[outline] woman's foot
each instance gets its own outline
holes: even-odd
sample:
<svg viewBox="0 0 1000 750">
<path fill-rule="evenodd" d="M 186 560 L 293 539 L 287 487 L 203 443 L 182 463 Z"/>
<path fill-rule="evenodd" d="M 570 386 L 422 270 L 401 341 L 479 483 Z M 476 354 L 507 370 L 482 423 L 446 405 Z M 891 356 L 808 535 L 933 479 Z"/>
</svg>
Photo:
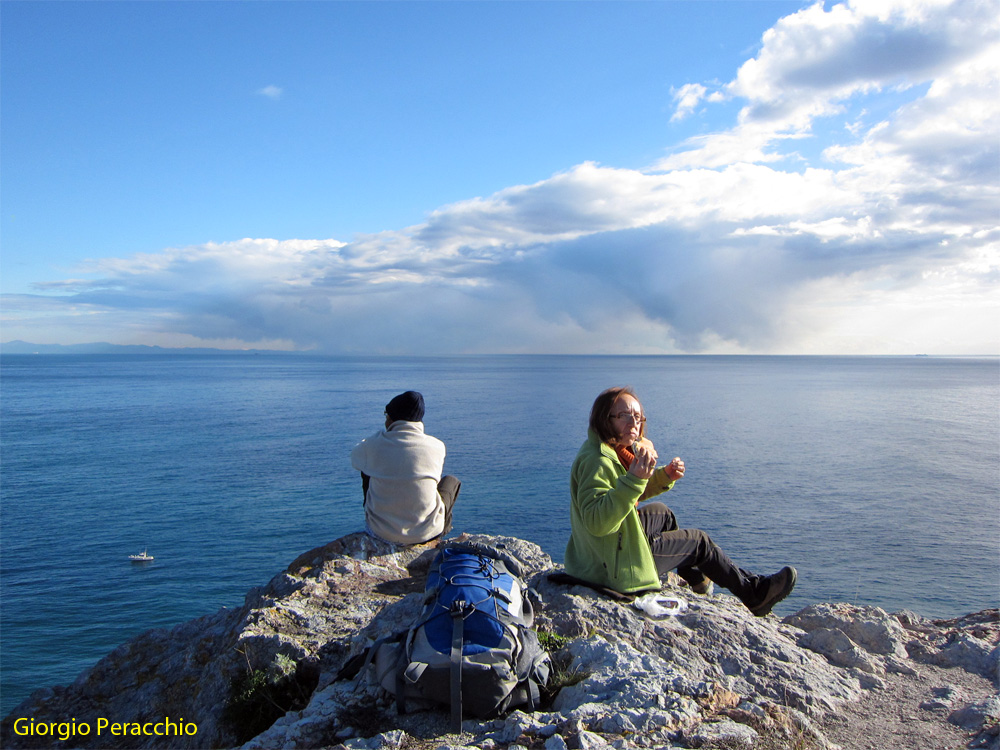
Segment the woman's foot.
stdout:
<svg viewBox="0 0 1000 750">
<path fill-rule="evenodd" d="M 797 579 L 797 571 L 792 567 L 786 566 L 777 573 L 765 579 L 766 585 L 761 600 L 753 604 L 745 603 L 753 614 L 758 617 L 763 617 L 770 613 L 773 607 L 790 593 L 794 587 Z"/>
</svg>

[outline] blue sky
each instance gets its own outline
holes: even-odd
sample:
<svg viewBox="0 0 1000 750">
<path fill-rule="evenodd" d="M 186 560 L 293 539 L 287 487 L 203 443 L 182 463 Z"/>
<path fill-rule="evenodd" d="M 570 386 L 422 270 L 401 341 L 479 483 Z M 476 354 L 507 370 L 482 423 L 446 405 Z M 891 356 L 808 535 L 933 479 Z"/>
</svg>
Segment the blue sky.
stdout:
<svg viewBox="0 0 1000 750">
<path fill-rule="evenodd" d="M 993 3 L 974 0 L 870 0 L 851 4 L 783 2 L 5 2 L 0 7 L 2 197 L 0 247 L 1 341 L 127 343 L 389 353 L 538 352 L 935 353 L 1000 354 L 1000 253 L 998 249 L 998 23 Z"/>
</svg>

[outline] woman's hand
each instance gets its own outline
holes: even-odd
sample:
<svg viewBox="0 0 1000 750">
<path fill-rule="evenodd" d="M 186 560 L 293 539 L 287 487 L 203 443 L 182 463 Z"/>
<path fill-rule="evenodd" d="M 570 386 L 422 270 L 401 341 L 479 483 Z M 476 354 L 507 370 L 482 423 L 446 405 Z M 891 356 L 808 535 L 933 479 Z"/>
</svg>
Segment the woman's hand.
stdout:
<svg viewBox="0 0 1000 750">
<path fill-rule="evenodd" d="M 652 448 L 652 444 L 647 441 L 643 441 L 635 446 L 635 458 L 629 468 L 629 472 L 638 478 L 643 479 L 649 479 L 653 474 L 656 468 L 657 453 Z"/>
<path fill-rule="evenodd" d="M 640 448 L 644 449 L 653 457 L 654 461 L 658 460 L 658 455 L 652 442 L 647 437 L 641 437 L 633 446 L 633 450 Z"/>
<path fill-rule="evenodd" d="M 683 477 L 685 473 L 685 462 L 678 457 L 675 457 L 670 464 L 664 467 L 667 476 L 670 481 L 676 481 Z"/>
</svg>

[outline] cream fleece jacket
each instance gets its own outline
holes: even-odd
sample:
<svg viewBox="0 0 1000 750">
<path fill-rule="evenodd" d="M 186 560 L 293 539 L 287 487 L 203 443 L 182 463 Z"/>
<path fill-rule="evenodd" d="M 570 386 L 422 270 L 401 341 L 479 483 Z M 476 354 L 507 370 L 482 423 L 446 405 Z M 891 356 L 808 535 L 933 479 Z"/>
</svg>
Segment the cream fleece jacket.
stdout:
<svg viewBox="0 0 1000 750">
<path fill-rule="evenodd" d="M 445 514 L 443 503 L 438 493 L 438 485 L 442 475 L 446 451 L 444 442 L 424 433 L 424 423 L 399 420 L 359 443 L 351 452 L 351 466 L 371 478 L 365 502 L 366 518 L 369 529 L 377 536 L 387 541 L 403 544 L 414 544 L 426 541 L 443 532 Z"/>
</svg>

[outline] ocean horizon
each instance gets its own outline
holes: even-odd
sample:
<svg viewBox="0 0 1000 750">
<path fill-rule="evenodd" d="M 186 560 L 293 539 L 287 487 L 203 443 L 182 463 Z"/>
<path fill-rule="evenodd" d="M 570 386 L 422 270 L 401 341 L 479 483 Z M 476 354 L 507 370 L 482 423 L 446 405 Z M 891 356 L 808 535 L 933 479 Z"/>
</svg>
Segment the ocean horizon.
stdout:
<svg viewBox="0 0 1000 750">
<path fill-rule="evenodd" d="M 0 354 L 0 539 L 1 709 L 4 716 L 33 690 L 69 682 L 117 645 L 152 627 L 168 627 L 242 602 L 247 589 L 262 585 L 302 552 L 363 528 L 360 483 L 347 458 L 353 444 L 381 428 L 383 406 L 396 392 L 419 389 L 427 402 L 426 429 L 449 447 L 445 468 L 464 482 L 455 513 L 455 530 L 517 536 L 539 544 L 558 564 L 568 537 L 568 475 L 595 395 L 609 385 L 634 385 L 649 417 L 648 432 L 664 462 L 679 454 L 689 466 L 686 477 L 664 498 L 684 526 L 704 529 L 741 566 L 766 574 L 788 563 L 799 568 L 799 586 L 775 611 L 780 617 L 819 601 L 846 601 L 941 618 L 998 606 L 1000 596 L 1000 361 L 996 357 L 744 355 L 472 355 L 448 357 L 337 357 L 299 353 Z M 152 563 L 134 564 L 127 557 L 148 548 Z"/>
</svg>

